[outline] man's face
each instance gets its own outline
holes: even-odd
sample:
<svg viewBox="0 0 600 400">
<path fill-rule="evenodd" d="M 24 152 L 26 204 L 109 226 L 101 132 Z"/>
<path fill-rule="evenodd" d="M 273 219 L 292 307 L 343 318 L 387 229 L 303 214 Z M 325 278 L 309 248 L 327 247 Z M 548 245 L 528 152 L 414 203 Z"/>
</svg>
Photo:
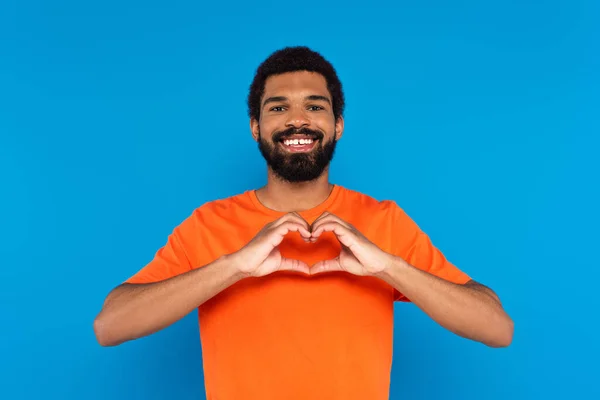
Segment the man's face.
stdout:
<svg viewBox="0 0 600 400">
<path fill-rule="evenodd" d="M 304 71 L 299 71 L 268 77 L 261 103 L 260 121 L 251 120 L 252 134 L 258 142 L 261 153 L 274 173 L 284 180 L 291 182 L 311 181 L 319 177 L 332 160 L 337 140 L 341 137 L 343 129 L 343 120 L 341 116 L 336 123 L 333 112 L 332 101 L 325 79 L 321 74 Z"/>
</svg>

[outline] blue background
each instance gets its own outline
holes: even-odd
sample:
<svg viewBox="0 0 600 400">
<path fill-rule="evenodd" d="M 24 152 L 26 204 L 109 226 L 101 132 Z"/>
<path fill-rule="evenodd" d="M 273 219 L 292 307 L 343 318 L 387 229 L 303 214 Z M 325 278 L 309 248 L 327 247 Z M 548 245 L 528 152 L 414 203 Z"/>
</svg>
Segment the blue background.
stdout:
<svg viewBox="0 0 600 400">
<path fill-rule="evenodd" d="M 369 2 L 368 8 L 345 2 L 168 2 L 3 1 L 0 6 L 0 151 L 1 399 L 202 399 L 204 387 L 200 344 L 195 312 L 158 334 L 113 348 L 103 348 L 96 344 L 91 324 L 109 290 L 148 262 L 173 228 L 201 204 L 265 184 L 265 165 L 249 132 L 245 98 L 256 66 L 273 51 L 286 45 L 307 44 L 327 57 L 339 71 L 347 98 L 346 129 L 332 166 L 332 181 L 377 197 L 396 200 L 431 237 L 452 262 L 498 292 L 516 324 L 514 343 L 507 349 L 493 349 L 449 334 L 411 304 L 397 304 L 391 399 L 584 399 L 600 397 L 597 381 L 598 335 L 598 267 L 600 106 L 598 1 L 473 1 Z"/>
</svg>

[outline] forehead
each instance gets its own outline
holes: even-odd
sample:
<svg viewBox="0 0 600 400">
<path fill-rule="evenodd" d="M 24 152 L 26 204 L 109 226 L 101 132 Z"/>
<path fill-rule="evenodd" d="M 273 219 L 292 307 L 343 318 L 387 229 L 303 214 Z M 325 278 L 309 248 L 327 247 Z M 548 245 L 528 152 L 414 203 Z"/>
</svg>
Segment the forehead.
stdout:
<svg viewBox="0 0 600 400">
<path fill-rule="evenodd" d="M 330 97 L 325 78 L 320 73 L 305 71 L 297 71 L 271 76 L 265 82 L 264 98 L 274 96 L 282 96 L 291 97 L 295 95 L 320 95 Z"/>
</svg>

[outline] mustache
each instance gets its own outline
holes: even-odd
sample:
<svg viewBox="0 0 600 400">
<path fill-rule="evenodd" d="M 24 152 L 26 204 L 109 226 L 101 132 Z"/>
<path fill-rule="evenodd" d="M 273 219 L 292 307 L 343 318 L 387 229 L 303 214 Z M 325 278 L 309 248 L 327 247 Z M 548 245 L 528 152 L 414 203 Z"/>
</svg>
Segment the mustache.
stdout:
<svg viewBox="0 0 600 400">
<path fill-rule="evenodd" d="M 324 134 L 318 131 L 307 128 L 303 128 L 297 129 L 291 126 L 291 128 L 281 131 L 275 133 L 272 138 L 274 142 L 285 140 L 286 138 L 297 134 L 310 136 L 314 139 L 320 140 L 324 138 Z"/>
</svg>

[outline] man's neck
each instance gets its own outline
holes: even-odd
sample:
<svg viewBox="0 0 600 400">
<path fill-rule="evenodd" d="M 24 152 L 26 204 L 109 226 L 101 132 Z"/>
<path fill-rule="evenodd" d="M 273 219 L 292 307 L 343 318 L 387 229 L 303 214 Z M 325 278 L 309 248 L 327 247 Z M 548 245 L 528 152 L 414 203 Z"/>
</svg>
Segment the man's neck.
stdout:
<svg viewBox="0 0 600 400">
<path fill-rule="evenodd" d="M 256 195 L 259 200 L 265 207 L 282 212 L 303 211 L 313 208 L 324 202 L 328 198 L 334 186 L 328 182 L 328 171 L 324 171 L 322 175 L 314 181 L 306 182 L 292 183 L 282 180 L 277 177 L 269 169 L 267 185 L 256 190 Z"/>
</svg>

